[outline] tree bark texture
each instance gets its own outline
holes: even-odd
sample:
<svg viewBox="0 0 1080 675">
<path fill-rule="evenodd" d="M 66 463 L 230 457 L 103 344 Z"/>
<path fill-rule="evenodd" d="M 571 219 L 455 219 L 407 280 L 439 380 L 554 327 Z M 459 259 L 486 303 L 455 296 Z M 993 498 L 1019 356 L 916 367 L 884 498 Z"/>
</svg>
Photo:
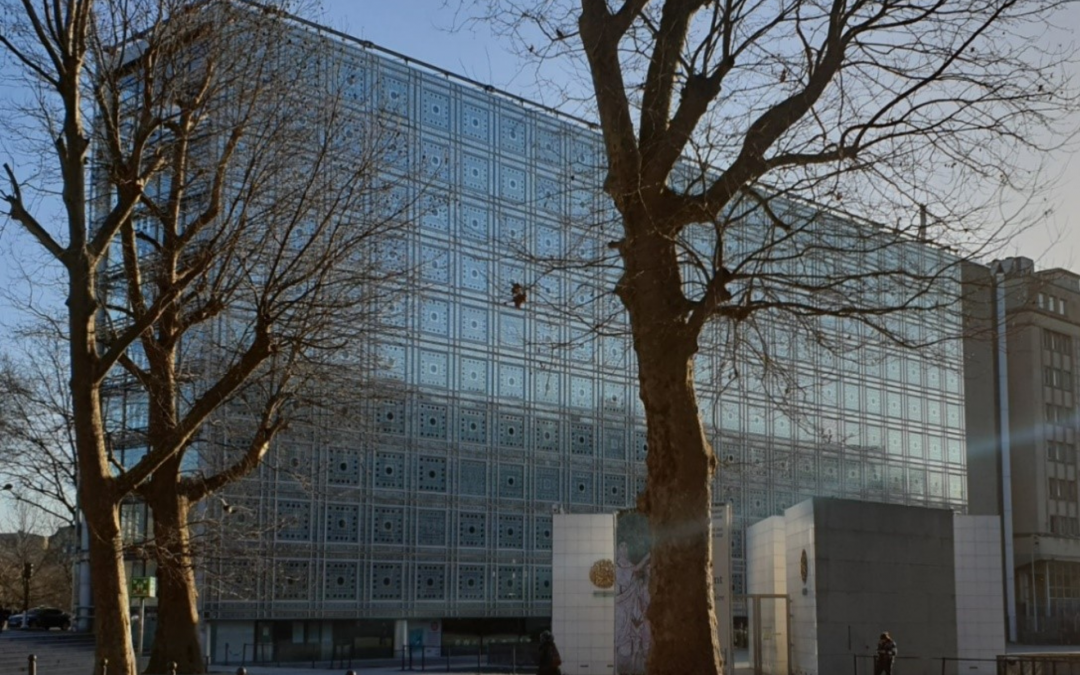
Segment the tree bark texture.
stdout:
<svg viewBox="0 0 1080 675">
<path fill-rule="evenodd" d="M 165 465 L 161 481 L 156 473 L 150 485 L 148 502 L 153 512 L 154 546 L 156 555 L 158 588 L 158 605 L 166 610 L 159 611 L 149 663 L 144 673 L 156 675 L 166 675 L 170 661 L 177 664 L 176 674 L 184 675 L 198 675 L 205 672 L 200 643 L 196 587 L 188 521 L 190 505 L 186 497 L 180 494 L 176 480 L 167 481 L 175 475 L 168 469 L 170 464 L 180 460 L 176 458 Z"/>
<path fill-rule="evenodd" d="M 119 508 L 111 498 L 95 490 L 91 481 L 84 481 L 80 486 L 80 496 L 89 536 L 89 554 L 91 570 L 91 581 L 94 603 L 94 629 L 96 637 L 96 661 L 93 675 L 104 675 L 103 659 L 108 659 L 107 675 L 136 675 L 137 667 L 132 646 L 128 591 L 124 563 Z"/>
<path fill-rule="evenodd" d="M 714 470 L 713 453 L 704 436 L 692 383 L 692 358 L 684 348 L 661 341 L 654 344 L 635 340 L 640 367 L 639 377 L 648 427 L 647 486 L 641 505 L 648 518 L 652 534 L 649 619 L 654 636 L 664 636 L 653 640 L 646 669 L 650 675 L 681 674 L 719 675 L 722 671 L 717 641 L 712 576 L 711 481 Z"/>
<path fill-rule="evenodd" d="M 70 341 L 72 410 L 79 467 L 79 496 L 89 534 L 89 549 L 96 643 L 95 675 L 102 675 L 104 659 L 108 660 L 107 675 L 136 675 L 137 666 L 131 640 L 129 602 L 119 510 L 122 497 L 118 492 L 106 448 L 97 355 L 96 313 L 98 308 L 95 263 L 84 251 L 85 215 L 77 208 L 69 208 L 69 219 L 74 222 L 72 249 L 75 253 L 65 260 L 69 275 L 68 297 Z"/>
<path fill-rule="evenodd" d="M 677 257 L 670 238 L 663 236 L 664 222 L 656 222 L 645 208 L 628 218 L 627 231 L 637 233 L 627 239 L 623 249 L 626 271 L 617 291 L 628 308 L 639 367 L 640 393 L 646 414 L 648 451 L 646 492 L 639 499 L 639 507 L 649 519 L 652 541 L 648 616 L 654 638 L 648 655 L 647 672 L 651 675 L 677 674 L 720 675 L 723 666 L 717 638 L 712 577 L 711 483 L 715 470 L 715 455 L 705 436 L 694 389 L 693 358 L 697 351 L 698 330 L 688 325 L 686 309 L 677 285 Z"/>
</svg>

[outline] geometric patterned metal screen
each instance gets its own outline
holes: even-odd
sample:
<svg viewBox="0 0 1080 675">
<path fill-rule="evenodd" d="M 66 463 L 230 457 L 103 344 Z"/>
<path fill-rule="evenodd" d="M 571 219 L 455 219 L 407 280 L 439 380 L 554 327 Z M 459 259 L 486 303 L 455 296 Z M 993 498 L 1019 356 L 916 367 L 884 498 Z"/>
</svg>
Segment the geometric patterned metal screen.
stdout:
<svg viewBox="0 0 1080 675">
<path fill-rule="evenodd" d="M 584 325 L 546 309 L 586 301 L 614 284 L 614 272 L 584 271 L 547 274 L 510 249 L 515 246 L 540 259 L 576 246 L 564 223 L 603 221 L 601 146 L 597 132 L 540 109 L 377 54 L 356 44 L 342 44 L 331 58 L 349 80 L 358 118 L 378 113 L 401 133 L 402 156 L 393 160 L 414 168 L 417 224 L 398 250 L 421 271 L 415 291 L 387 321 L 403 328 L 380 349 L 380 374 L 409 392 L 367 404 L 365 432 L 354 437 L 328 420 L 305 447 L 312 470 L 310 490 L 296 490 L 289 477 L 263 468 L 252 515 L 270 534 L 262 539 L 274 579 L 252 598 L 209 592 L 207 609 L 222 616 L 241 616 L 257 602 L 261 617 L 290 616 L 297 602 L 358 617 L 455 616 L 542 616 L 551 612 L 551 515 L 553 511 L 606 512 L 632 506 L 644 484 L 647 443 L 630 341 L 616 336 L 591 339 Z M 744 527 L 814 494 L 955 507 L 965 504 L 961 363 L 955 345 L 943 344 L 933 354 L 871 348 L 849 363 L 811 350 L 799 355 L 801 378 L 833 384 L 806 394 L 799 410 L 830 430 L 831 437 L 808 434 L 749 381 L 730 381 L 722 371 L 723 350 L 706 344 L 698 357 L 698 370 L 718 375 L 698 382 L 700 412 L 722 465 L 713 500 L 733 504 L 734 593 L 743 593 Z M 513 307 L 510 290 L 514 283 L 530 285 L 527 312 Z M 943 310 L 939 321 L 956 322 L 955 310 Z M 610 232 L 600 232 L 592 244 L 603 246 Z"/>
</svg>

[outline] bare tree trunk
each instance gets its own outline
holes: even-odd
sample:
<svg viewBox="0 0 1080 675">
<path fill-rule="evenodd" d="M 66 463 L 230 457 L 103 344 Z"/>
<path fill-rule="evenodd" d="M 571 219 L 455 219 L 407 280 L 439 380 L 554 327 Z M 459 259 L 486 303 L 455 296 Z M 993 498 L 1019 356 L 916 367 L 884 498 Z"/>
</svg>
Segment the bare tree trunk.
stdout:
<svg viewBox="0 0 1080 675">
<path fill-rule="evenodd" d="M 96 636 L 96 654 L 95 675 L 102 675 L 101 659 L 108 658 L 108 675 L 135 675 L 137 668 L 131 642 L 131 628 L 128 610 L 129 602 L 124 565 L 119 509 L 110 497 L 96 493 L 88 480 L 81 485 L 81 501 L 89 532 L 89 550 L 91 569 L 91 578 L 95 609 L 94 616 L 94 628 Z"/>
<path fill-rule="evenodd" d="M 198 608 L 188 521 L 190 506 L 187 498 L 179 493 L 177 481 L 164 479 L 176 477 L 170 466 L 180 461 L 176 458 L 167 463 L 151 482 L 148 492 L 148 502 L 152 509 L 158 585 L 158 613 L 153 645 L 146 673 L 167 674 L 169 662 L 176 662 L 178 674 L 198 675 L 205 672 L 200 645 Z"/>
<path fill-rule="evenodd" d="M 717 675 L 722 672 L 717 642 L 712 577 L 712 546 L 710 525 L 711 481 L 714 469 L 713 453 L 704 436 L 693 388 L 692 365 L 693 343 L 674 344 L 672 340 L 660 339 L 658 344 L 648 344 L 656 339 L 635 340 L 640 366 L 640 381 L 648 428 L 648 483 L 642 506 L 649 519 L 652 540 L 650 574 L 650 602 L 648 616 L 653 634 L 666 637 L 652 642 L 646 671 L 651 675 L 674 674 Z M 713 649 L 702 649 L 711 642 Z"/>
<path fill-rule="evenodd" d="M 68 305 L 70 337 L 72 410 L 79 465 L 79 498 L 89 532 L 89 549 L 96 643 L 95 675 L 101 675 L 103 659 L 108 659 L 107 675 L 136 675 L 137 667 L 131 642 L 130 607 L 124 558 L 124 543 L 121 535 L 120 510 L 123 495 L 118 493 L 106 450 L 96 346 L 96 315 L 98 308 L 95 264 L 84 252 L 86 229 L 85 224 L 83 178 L 80 168 L 65 162 L 64 198 L 68 205 L 69 218 L 74 222 L 71 249 L 79 252 L 65 260 L 69 273 Z M 68 136 L 80 143 L 81 136 L 75 131 Z"/>
<path fill-rule="evenodd" d="M 643 204 L 625 214 L 628 236 L 622 247 L 626 270 L 616 289 L 629 314 L 638 362 L 640 393 L 647 421 L 647 482 L 645 494 L 639 496 L 639 508 L 648 518 L 652 540 L 648 617 L 653 637 L 646 665 L 649 675 L 677 674 L 718 675 L 723 671 L 716 630 L 712 576 L 711 483 L 715 470 L 715 456 L 704 434 L 694 388 L 693 359 L 698 349 L 699 328 L 687 321 L 687 305 L 680 289 L 677 254 L 672 238 L 664 234 L 668 223 L 652 215 L 666 212 L 662 205 Z"/>
</svg>

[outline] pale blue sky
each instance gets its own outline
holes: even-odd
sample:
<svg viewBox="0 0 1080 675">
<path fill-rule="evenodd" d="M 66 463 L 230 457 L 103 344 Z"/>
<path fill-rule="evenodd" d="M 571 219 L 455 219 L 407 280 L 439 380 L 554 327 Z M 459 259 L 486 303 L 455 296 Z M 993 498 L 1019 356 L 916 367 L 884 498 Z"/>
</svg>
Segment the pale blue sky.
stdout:
<svg viewBox="0 0 1080 675">
<path fill-rule="evenodd" d="M 534 100 L 551 92 L 536 87 L 533 69 L 513 55 L 503 39 L 494 37 L 481 26 L 469 31 L 449 31 L 455 23 L 455 0 L 395 0 L 322 0 L 324 23 L 355 36 L 440 67 Z M 1061 152 L 1045 173 L 1046 180 L 1056 182 L 1056 187 L 1048 196 L 1047 206 L 1055 211 L 1049 219 L 1018 236 L 1009 250 L 1002 251 L 1001 255 L 1024 255 L 1035 259 L 1039 268 L 1061 266 L 1080 273 L 1080 144 L 1078 140 L 1070 152 Z M 1075 0 L 1055 21 L 1063 30 L 1049 39 L 1080 46 L 1080 0 Z M 1076 88 L 1080 89 L 1080 64 L 1073 64 L 1070 74 Z M 1079 114 L 1072 122 L 1073 128 L 1080 129 Z M 558 99 L 540 102 L 558 106 Z"/>
<path fill-rule="evenodd" d="M 450 30 L 462 18 L 455 15 L 456 0 L 322 0 L 322 14 L 316 20 L 355 36 L 448 70 L 520 95 L 552 105 L 558 105 L 558 95 L 537 85 L 534 68 L 513 55 L 504 41 L 491 35 L 484 26 L 473 26 L 457 31 Z M 1056 212 L 1050 219 L 1017 238 L 1009 254 L 1021 254 L 1035 258 L 1039 267 L 1064 266 L 1080 272 L 1080 156 L 1075 152 L 1061 155 L 1047 173 L 1047 179 L 1060 182 L 1050 197 L 1049 204 Z M 0 226 L 0 294 L 12 293 L 19 304 L 42 295 L 40 287 L 31 288 L 25 283 L 28 277 L 38 282 L 49 277 L 52 267 L 34 248 L 26 245 L 25 235 L 5 223 Z M 1080 29 L 1080 4 L 1078 0 L 1063 14 L 1058 24 L 1066 28 L 1058 39 L 1077 40 Z M 0 335 L 19 319 L 6 298 L 0 297 Z M 0 150 L 3 161 L 19 161 L 1 141 Z M 1080 81 L 1080 67 L 1074 67 L 1072 77 Z M 11 89 L 2 89 L 0 96 L 11 96 Z M 546 75 L 560 77 L 559 71 L 548 71 Z M 1073 125 L 1080 127 L 1080 116 Z"/>
</svg>

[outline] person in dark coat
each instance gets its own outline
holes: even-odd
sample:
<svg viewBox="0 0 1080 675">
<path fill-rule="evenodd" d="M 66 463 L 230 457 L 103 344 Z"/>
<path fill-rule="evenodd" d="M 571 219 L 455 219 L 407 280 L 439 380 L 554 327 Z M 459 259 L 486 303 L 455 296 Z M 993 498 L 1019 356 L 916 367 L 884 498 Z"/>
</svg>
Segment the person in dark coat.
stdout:
<svg viewBox="0 0 1080 675">
<path fill-rule="evenodd" d="M 549 631 L 543 631 L 540 636 L 540 641 L 538 658 L 537 662 L 538 666 L 537 675 L 561 675 L 561 657 L 554 641 L 553 634 Z"/>
<path fill-rule="evenodd" d="M 881 633 L 875 656 L 875 662 L 874 675 L 891 675 L 893 664 L 895 660 L 897 652 L 897 645 L 888 632 Z"/>
<path fill-rule="evenodd" d="M 0 606 L 0 632 L 4 631 L 8 617 L 12 615 L 13 612 L 5 607 Z"/>
</svg>

